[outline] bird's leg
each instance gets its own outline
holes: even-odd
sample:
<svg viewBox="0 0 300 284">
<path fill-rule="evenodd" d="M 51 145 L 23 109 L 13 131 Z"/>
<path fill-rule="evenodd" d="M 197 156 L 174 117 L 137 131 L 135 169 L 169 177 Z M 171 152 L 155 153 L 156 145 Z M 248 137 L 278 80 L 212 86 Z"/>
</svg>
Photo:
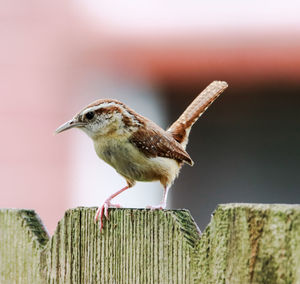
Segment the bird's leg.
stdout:
<svg viewBox="0 0 300 284">
<path fill-rule="evenodd" d="M 111 200 L 121 193 L 129 188 L 130 186 L 127 185 L 127 186 L 121 189 L 113 194 L 107 198 L 101 207 L 99 207 L 97 211 L 94 220 L 95 220 L 95 224 L 98 220 L 100 214 L 100 231 L 102 230 L 103 226 L 103 221 L 104 215 L 108 220 L 108 208 L 111 207 L 118 208 L 122 207 L 118 204 L 113 204 L 112 205 Z"/>
<path fill-rule="evenodd" d="M 159 205 L 153 206 L 147 206 L 147 208 L 152 210 L 159 209 L 165 209 L 166 207 L 168 192 L 170 187 L 166 186 L 164 188 L 164 192 L 162 201 Z"/>
</svg>

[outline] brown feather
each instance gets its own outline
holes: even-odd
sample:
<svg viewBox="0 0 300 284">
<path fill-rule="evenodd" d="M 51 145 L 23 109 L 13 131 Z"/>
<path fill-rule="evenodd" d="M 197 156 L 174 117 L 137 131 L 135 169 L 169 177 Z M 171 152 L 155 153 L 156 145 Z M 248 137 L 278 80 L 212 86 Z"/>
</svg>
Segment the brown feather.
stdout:
<svg viewBox="0 0 300 284">
<path fill-rule="evenodd" d="M 221 81 L 214 81 L 199 94 L 183 113 L 171 126 L 167 131 L 172 134 L 174 139 L 185 147 L 187 143 L 189 132 L 191 127 L 213 102 L 228 86 L 227 82 Z"/>
<path fill-rule="evenodd" d="M 111 113 L 118 112 L 122 113 L 122 112 L 121 108 L 126 109 L 127 112 L 134 117 L 136 121 L 140 124 L 143 124 L 143 117 L 127 106 L 123 103 L 117 100 L 113 99 L 99 99 L 95 101 L 86 106 L 83 110 L 79 111 L 81 112 L 86 109 L 103 104 L 104 103 L 114 103 L 115 105 L 116 106 L 112 106 L 103 108 L 97 110 L 96 113 L 100 114 L 101 113 Z M 126 126 L 134 126 L 135 121 L 134 121 L 123 113 L 123 121 Z"/>
<path fill-rule="evenodd" d="M 172 135 L 162 129 L 154 123 L 146 119 L 145 126 L 139 128 L 139 130 L 133 133 L 129 140 L 133 144 L 145 155 L 148 157 L 163 157 L 173 159 L 180 163 L 185 162 L 193 166 L 193 162 L 189 155 L 183 148 L 172 136 Z"/>
</svg>

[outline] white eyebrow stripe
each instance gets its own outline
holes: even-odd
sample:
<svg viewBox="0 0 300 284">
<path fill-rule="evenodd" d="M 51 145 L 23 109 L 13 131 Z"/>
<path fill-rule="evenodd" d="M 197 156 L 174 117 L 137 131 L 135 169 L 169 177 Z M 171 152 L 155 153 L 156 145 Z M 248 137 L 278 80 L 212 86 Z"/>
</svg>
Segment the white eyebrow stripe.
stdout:
<svg viewBox="0 0 300 284">
<path fill-rule="evenodd" d="M 140 125 L 141 124 L 139 120 L 132 114 L 121 104 L 119 104 L 115 102 L 105 102 L 96 106 L 90 107 L 84 110 L 81 114 L 83 116 L 87 113 L 89 112 L 98 110 L 102 108 L 106 108 L 108 107 L 115 106 L 121 109 L 124 114 L 131 119 L 138 125 Z"/>
<path fill-rule="evenodd" d="M 90 107 L 86 109 L 82 112 L 82 115 L 84 115 L 89 112 L 95 111 L 99 109 L 108 107 L 113 106 L 119 106 L 121 105 L 114 103 L 116 102 L 108 102 L 110 103 L 104 102 L 106 103 L 102 103 L 96 106 Z"/>
</svg>

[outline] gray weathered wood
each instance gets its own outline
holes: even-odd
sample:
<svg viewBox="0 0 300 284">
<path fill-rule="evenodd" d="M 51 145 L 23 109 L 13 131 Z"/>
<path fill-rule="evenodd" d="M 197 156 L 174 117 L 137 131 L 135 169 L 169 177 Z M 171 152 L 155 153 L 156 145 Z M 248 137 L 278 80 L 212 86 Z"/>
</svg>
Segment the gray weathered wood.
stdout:
<svg viewBox="0 0 300 284">
<path fill-rule="evenodd" d="M 200 238 L 195 223 L 187 210 L 154 211 L 139 209 L 110 209 L 110 220 L 105 222 L 103 233 L 99 233 L 98 226 L 93 223 L 95 208 L 78 208 L 67 211 L 64 217 L 59 223 L 53 237 L 49 239 L 37 216 L 33 211 L 4 209 L 0 211 L 0 283 L 139 283 L 293 283 L 300 283 L 300 205 L 270 205 L 228 204 L 218 206 L 209 225 Z"/>
<path fill-rule="evenodd" d="M 229 204 L 219 206 L 215 212 L 211 222 L 203 234 L 195 252 L 194 264 L 195 278 L 198 283 L 268 283 L 272 284 L 281 283 L 300 283 L 300 205 L 274 205 Z"/>
<path fill-rule="evenodd" d="M 191 271 L 188 265 L 193 250 L 199 237 L 194 224 L 188 212 L 183 210 L 177 211 L 161 211 L 117 209 L 110 210 L 110 221 L 105 223 L 103 231 L 100 236 L 98 226 L 94 225 L 93 220 L 95 209 L 78 208 L 67 212 L 64 218 L 59 224 L 55 234 L 46 247 L 42 262 L 48 268 L 45 278 L 51 283 L 76 283 L 191 283 Z"/>
<path fill-rule="evenodd" d="M 48 241 L 49 239 L 47 234 L 39 218 L 34 211 L 30 210 L 0 209 L 0 284 L 25 283 L 41 283 L 40 272 L 40 255 L 41 251 Z"/>
</svg>

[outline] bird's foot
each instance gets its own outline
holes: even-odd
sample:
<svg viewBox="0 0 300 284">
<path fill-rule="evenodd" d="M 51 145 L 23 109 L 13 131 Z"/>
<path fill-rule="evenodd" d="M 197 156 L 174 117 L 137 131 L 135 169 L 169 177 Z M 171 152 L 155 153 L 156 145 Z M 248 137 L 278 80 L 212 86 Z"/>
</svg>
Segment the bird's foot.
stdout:
<svg viewBox="0 0 300 284">
<path fill-rule="evenodd" d="M 104 216 L 108 219 L 109 219 L 108 208 L 121 208 L 121 205 L 119 204 L 112 204 L 109 199 L 105 201 L 101 207 L 99 207 L 97 211 L 94 219 L 95 223 L 99 220 L 100 222 L 100 233 L 103 227 Z M 100 219 L 99 217 L 100 215 Z"/>
<path fill-rule="evenodd" d="M 166 205 L 167 204 L 162 203 L 161 204 L 154 206 L 146 206 L 147 209 L 154 210 L 160 210 L 165 209 Z"/>
</svg>

